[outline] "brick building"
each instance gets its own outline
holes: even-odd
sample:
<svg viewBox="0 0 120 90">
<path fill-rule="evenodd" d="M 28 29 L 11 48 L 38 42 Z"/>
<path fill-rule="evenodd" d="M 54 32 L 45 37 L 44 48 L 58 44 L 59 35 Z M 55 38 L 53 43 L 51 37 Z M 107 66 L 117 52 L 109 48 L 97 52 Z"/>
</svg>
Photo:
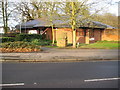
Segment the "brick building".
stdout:
<svg viewBox="0 0 120 90">
<path fill-rule="evenodd" d="M 51 27 L 53 23 L 54 33 L 55 33 L 54 36 L 56 41 L 58 41 L 63 38 L 67 38 L 67 43 L 71 43 L 73 42 L 73 38 L 71 26 L 69 24 L 69 20 L 64 21 L 61 19 L 52 20 L 54 21 L 51 24 L 48 20 L 50 19 L 44 18 L 38 18 L 40 19 L 31 20 L 27 22 L 23 23 L 20 25 L 16 25 L 16 28 L 21 30 L 21 33 L 28 33 L 33 32 L 37 34 L 44 34 L 46 35 L 46 39 L 52 40 L 53 36 L 52 35 L 52 29 Z M 82 22 L 82 26 L 81 23 L 78 23 L 78 26 L 76 30 L 76 42 L 83 43 L 93 43 L 97 41 L 106 40 L 105 38 L 106 38 L 104 34 L 105 34 L 105 30 L 109 29 L 110 30 L 114 30 L 115 28 L 111 26 L 95 21 L 87 20 L 86 20 Z M 115 40 L 117 40 L 116 38 Z"/>
</svg>

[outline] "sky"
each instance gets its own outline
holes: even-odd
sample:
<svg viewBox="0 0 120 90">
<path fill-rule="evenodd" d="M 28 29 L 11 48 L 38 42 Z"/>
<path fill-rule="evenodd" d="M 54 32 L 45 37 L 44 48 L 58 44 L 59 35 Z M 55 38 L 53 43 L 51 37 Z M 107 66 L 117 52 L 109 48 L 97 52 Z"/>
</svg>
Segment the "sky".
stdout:
<svg viewBox="0 0 120 90">
<path fill-rule="evenodd" d="M 111 6 L 110 7 L 107 7 L 107 9 L 105 9 L 103 12 L 108 12 L 117 15 L 118 16 L 118 3 L 120 0 L 88 0 L 88 2 L 95 2 L 95 1 L 101 2 L 97 7 L 99 6 L 99 7 L 102 7 L 104 5 L 105 5 L 104 2 L 110 2 L 111 1 Z M 38 1 L 39 2 L 39 1 L 43 1 L 43 2 L 49 2 L 49 1 L 57 1 L 58 3 L 59 1 L 62 2 L 62 1 L 66 1 L 66 0 L 7 0 L 11 2 L 30 2 L 30 1 Z M 75 1 L 75 0 L 68 0 L 68 1 Z M 83 1 L 83 0 L 79 0 L 79 1 Z M 103 3 L 102 3 L 103 2 Z"/>
<path fill-rule="evenodd" d="M 112 6 L 108 8 L 108 12 L 112 13 L 118 16 L 118 2 L 120 2 L 120 0 L 113 0 L 113 5 Z"/>
<path fill-rule="evenodd" d="M 99 2 L 95 7 L 95 9 L 99 8 L 98 9 L 102 7 L 104 7 L 101 13 L 111 13 L 117 16 L 118 16 L 118 2 L 120 2 L 120 0 L 90 0 L 88 1 L 89 3 L 94 2 Z M 109 3 L 109 4 L 108 5 L 108 3 Z"/>
<path fill-rule="evenodd" d="M 109 2 L 111 3 L 111 6 L 109 6 L 105 7 L 103 11 L 102 10 L 101 14 L 104 13 L 111 13 L 117 16 L 118 16 L 118 2 L 120 2 L 120 0 L 89 0 L 89 2 L 96 2 L 94 1 L 100 2 L 99 5 L 95 6 L 95 9 L 97 9 L 97 8 L 105 6 L 105 2 L 104 4 L 105 1 L 106 3 Z M 29 2 L 32 0 L 9 0 L 7 1 L 14 2 Z M 49 0 L 38 0 L 39 1 L 44 1 L 42 2 L 47 1 L 51 1 Z M 61 1 L 61 2 L 66 0 L 56 0 L 54 1 Z M 18 22 L 15 22 L 15 24 L 18 24 Z M 36 0 L 34 0 L 34 1 L 38 1 Z M 9 24 L 11 24 L 10 21 Z M 53 2 L 54 0 L 52 0 Z M 72 0 L 74 1 L 76 0 Z M 84 0 L 82 0 L 82 1 L 83 1 Z M 111 1 L 112 2 L 110 2 L 110 1 Z M 13 22 L 13 21 L 12 20 L 12 22 Z"/>
</svg>

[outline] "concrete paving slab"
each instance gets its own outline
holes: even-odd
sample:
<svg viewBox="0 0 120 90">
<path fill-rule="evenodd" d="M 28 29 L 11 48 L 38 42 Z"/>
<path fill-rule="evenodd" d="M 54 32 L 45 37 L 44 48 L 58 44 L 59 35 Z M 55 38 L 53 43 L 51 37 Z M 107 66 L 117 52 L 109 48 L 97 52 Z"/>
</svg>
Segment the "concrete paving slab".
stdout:
<svg viewBox="0 0 120 90">
<path fill-rule="evenodd" d="M 46 61 L 44 60 L 49 61 L 69 61 L 73 60 L 72 61 L 76 60 L 77 61 L 84 60 L 88 61 L 86 60 L 118 60 L 118 50 L 116 49 L 60 49 L 52 48 L 54 49 L 50 48 L 44 48 L 43 51 L 39 52 L 23 53 L 1 53 L 0 56 L 1 60 L 22 60 L 20 61 L 24 60 L 28 61 L 26 60 L 41 61 Z"/>
</svg>

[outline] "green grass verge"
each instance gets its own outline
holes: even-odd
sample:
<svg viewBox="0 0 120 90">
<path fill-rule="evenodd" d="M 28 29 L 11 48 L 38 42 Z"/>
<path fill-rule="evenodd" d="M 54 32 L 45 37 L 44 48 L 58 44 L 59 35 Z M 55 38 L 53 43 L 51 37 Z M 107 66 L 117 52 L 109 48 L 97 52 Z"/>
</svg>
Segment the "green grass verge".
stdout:
<svg viewBox="0 0 120 90">
<path fill-rule="evenodd" d="M 103 49 L 118 49 L 120 46 L 120 44 L 116 41 L 98 41 L 98 42 L 87 45 L 83 44 L 82 46 L 81 44 L 79 48 L 90 48 Z"/>
</svg>

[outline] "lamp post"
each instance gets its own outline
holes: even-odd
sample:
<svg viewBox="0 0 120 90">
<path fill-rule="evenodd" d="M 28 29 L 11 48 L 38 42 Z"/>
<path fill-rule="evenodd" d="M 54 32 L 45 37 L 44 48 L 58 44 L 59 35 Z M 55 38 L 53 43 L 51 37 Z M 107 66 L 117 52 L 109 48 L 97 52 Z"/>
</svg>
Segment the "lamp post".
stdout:
<svg viewBox="0 0 120 90">
<path fill-rule="evenodd" d="M 20 23 L 20 35 L 21 33 L 21 21 Z"/>
<path fill-rule="evenodd" d="M 21 34 L 21 23 L 22 19 L 21 21 L 22 17 L 21 15 L 19 16 L 18 17 L 20 21 L 19 23 L 20 27 L 19 25 L 20 31 L 19 31 Z"/>
</svg>

